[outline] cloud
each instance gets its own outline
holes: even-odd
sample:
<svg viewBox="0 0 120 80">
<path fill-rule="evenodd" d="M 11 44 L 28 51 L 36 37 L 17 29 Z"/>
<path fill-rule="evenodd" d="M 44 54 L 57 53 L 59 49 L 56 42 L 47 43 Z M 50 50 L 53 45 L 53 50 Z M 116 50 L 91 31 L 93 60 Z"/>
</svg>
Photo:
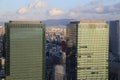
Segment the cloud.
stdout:
<svg viewBox="0 0 120 80">
<path fill-rule="evenodd" d="M 33 0 L 34 2 L 28 4 L 17 10 L 17 12 L 18 14 L 15 13 L 15 14 L 11 16 L 12 15 L 7 16 L 3 16 L 3 18 L 10 19 L 21 19 L 36 20 L 53 19 L 67 18 L 78 19 L 103 19 L 107 20 L 112 19 L 119 19 L 120 17 L 120 2 L 115 2 L 114 0 L 110 0 L 109 2 L 106 0 L 90 0 L 91 2 L 87 1 L 89 2 L 81 5 L 78 5 L 76 6 L 71 9 L 66 10 L 66 11 L 59 8 L 55 7 L 44 1 L 37 0 Z M 106 3 L 107 1 L 107 5 Z M 6 15 L 8 15 L 7 13 Z M 14 16 L 16 17 L 13 17 Z"/>
<path fill-rule="evenodd" d="M 28 8 L 22 8 L 18 10 L 19 15 L 20 14 L 24 14 L 28 12 Z"/>
<path fill-rule="evenodd" d="M 17 12 L 20 20 L 21 19 L 25 19 L 23 18 L 27 19 L 31 19 L 30 18 L 33 20 L 34 19 L 38 20 L 41 19 L 39 20 L 43 19 L 41 20 L 46 19 L 50 19 L 55 18 L 53 19 L 65 18 L 65 12 L 62 10 L 57 8 L 51 7 L 49 3 L 41 1 L 36 1 L 27 5 L 22 8 L 20 8 Z"/>
<path fill-rule="evenodd" d="M 93 2 L 88 2 L 90 3 L 86 4 L 74 7 L 73 9 L 69 10 L 68 14 L 67 14 L 69 18 L 80 19 L 91 19 L 89 20 L 93 19 L 104 20 L 108 20 L 119 19 L 120 17 L 120 2 L 114 3 L 111 2 L 106 4 L 102 2 L 104 2 L 107 0 L 98 1 L 100 0 L 90 0 Z M 98 5 L 94 5 L 92 4 L 96 4 L 97 1 Z"/>
<path fill-rule="evenodd" d="M 36 2 L 34 6 L 35 8 L 42 7 L 48 7 L 48 4 L 44 2 L 39 2 L 41 1 L 37 2 Z"/>
<path fill-rule="evenodd" d="M 44 8 L 44 9 L 48 8 L 49 4 L 41 1 L 39 1 L 31 3 L 24 7 L 19 9 L 17 12 L 17 13 L 21 14 L 25 14 L 31 11 L 31 12 L 34 11 L 34 8 Z"/>
<path fill-rule="evenodd" d="M 60 9 L 53 9 L 49 11 L 49 14 L 52 16 L 56 16 L 64 14 L 64 11 Z"/>
<path fill-rule="evenodd" d="M 50 5 L 49 4 L 44 2 L 38 1 L 39 2 L 35 2 L 28 5 L 29 8 L 42 8 L 40 7 L 45 8 L 46 8 Z"/>
<path fill-rule="evenodd" d="M 71 12 L 73 11 L 69 12 L 68 16 L 72 18 L 75 18 L 79 16 L 79 14 L 75 12 Z"/>
<path fill-rule="evenodd" d="M 109 14 L 116 13 L 120 13 L 120 2 L 118 3 L 117 3 L 106 5 L 103 4 L 97 5 L 90 4 L 92 5 L 89 4 L 90 7 L 86 7 L 87 5 L 87 4 L 81 7 L 81 5 L 79 8 L 79 6 L 75 8 L 74 8 L 73 12 L 74 11 L 77 13 L 87 13 L 91 14 L 95 13 L 100 14 Z M 94 0 L 92 1 L 96 1 L 98 0 Z M 106 0 L 101 0 L 104 1 Z M 81 8 L 82 8 L 82 9 L 81 10 Z"/>
<path fill-rule="evenodd" d="M 90 8 L 89 12 L 95 13 L 108 14 L 116 13 L 120 13 L 120 2 L 115 3 L 115 2 L 116 1 L 112 0 L 108 2 L 107 0 L 93 0 L 88 4 L 93 7 L 91 8 Z M 96 4 L 97 3 L 99 4 Z M 106 3 L 107 3 L 107 4 L 106 5 Z"/>
<path fill-rule="evenodd" d="M 100 13 L 104 11 L 104 8 L 102 7 L 96 7 L 95 10 L 96 12 Z"/>
<path fill-rule="evenodd" d="M 108 8 L 110 12 L 115 12 L 120 13 L 120 3 L 116 3 L 118 4 L 111 5 L 106 7 Z"/>
<path fill-rule="evenodd" d="M 95 8 L 95 12 L 103 14 L 107 14 L 120 13 L 120 3 L 116 3 L 118 4 L 115 4 L 104 6 L 101 5 L 101 7 L 97 7 Z"/>
</svg>

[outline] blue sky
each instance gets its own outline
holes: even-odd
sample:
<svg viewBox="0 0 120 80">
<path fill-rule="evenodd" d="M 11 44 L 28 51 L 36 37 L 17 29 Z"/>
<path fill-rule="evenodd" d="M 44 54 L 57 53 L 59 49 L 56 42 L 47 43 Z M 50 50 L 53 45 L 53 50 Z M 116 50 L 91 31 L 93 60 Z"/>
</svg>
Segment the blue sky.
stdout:
<svg viewBox="0 0 120 80">
<path fill-rule="evenodd" d="M 61 19 L 65 18 L 74 19 L 80 19 L 78 20 L 85 19 L 89 19 L 106 20 L 113 20 L 120 19 L 120 0 L 0 0 L 0 21 L 17 20 L 39 20 L 56 19 Z"/>
</svg>

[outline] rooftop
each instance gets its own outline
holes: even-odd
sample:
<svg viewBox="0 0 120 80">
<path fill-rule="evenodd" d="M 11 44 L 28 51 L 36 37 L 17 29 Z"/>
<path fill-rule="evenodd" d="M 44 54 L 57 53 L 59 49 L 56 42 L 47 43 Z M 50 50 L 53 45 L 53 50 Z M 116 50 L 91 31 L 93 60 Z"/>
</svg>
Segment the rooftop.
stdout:
<svg viewBox="0 0 120 80">
<path fill-rule="evenodd" d="M 39 21 L 9 21 L 9 23 L 20 24 L 41 24 L 43 22 Z"/>
<path fill-rule="evenodd" d="M 69 23 L 105 23 L 105 21 L 93 20 L 82 20 L 78 21 L 72 21 Z"/>
</svg>

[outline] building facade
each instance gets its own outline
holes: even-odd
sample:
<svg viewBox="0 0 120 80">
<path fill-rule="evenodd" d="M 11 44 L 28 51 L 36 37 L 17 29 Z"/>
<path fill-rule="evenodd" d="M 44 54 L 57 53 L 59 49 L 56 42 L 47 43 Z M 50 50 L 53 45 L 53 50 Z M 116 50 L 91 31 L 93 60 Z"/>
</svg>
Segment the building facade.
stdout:
<svg viewBox="0 0 120 80">
<path fill-rule="evenodd" d="M 65 80 L 65 70 L 63 65 L 55 65 L 54 68 L 54 79 L 52 80 Z"/>
<path fill-rule="evenodd" d="M 67 63 L 66 67 L 71 66 L 67 71 L 67 79 L 70 80 L 108 80 L 108 58 L 109 34 L 109 28 L 107 24 L 103 21 L 73 21 L 68 25 L 67 26 L 69 30 L 69 35 L 67 34 L 68 36 L 70 35 L 68 42 L 67 59 Z M 70 50 L 69 44 L 69 40 L 72 40 L 70 44 L 72 43 L 72 46 Z M 74 71 L 75 75 L 71 75 L 72 71 Z M 69 65 L 72 64 L 74 65 Z M 72 76 L 74 77 L 71 77 Z"/>
<path fill-rule="evenodd" d="M 112 54 L 116 57 L 116 59 L 120 61 L 120 21 L 118 20 L 114 21 L 110 21 L 109 25 L 110 23 L 110 49 L 109 49 Z"/>
<path fill-rule="evenodd" d="M 45 30 L 45 26 L 44 24 L 40 22 L 24 21 L 10 21 L 9 23 L 5 23 L 5 28 L 6 32 L 5 37 L 5 48 L 6 68 L 6 80 L 45 80 L 45 59 L 44 46 Z"/>
</svg>

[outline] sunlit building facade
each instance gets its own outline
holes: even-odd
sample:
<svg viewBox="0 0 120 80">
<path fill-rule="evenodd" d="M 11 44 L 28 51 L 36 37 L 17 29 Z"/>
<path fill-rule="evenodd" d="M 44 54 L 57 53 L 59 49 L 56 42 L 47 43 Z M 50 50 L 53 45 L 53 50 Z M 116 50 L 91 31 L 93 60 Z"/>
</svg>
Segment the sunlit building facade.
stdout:
<svg viewBox="0 0 120 80">
<path fill-rule="evenodd" d="M 107 24 L 103 21 L 73 21 L 68 25 L 69 31 L 73 31 L 71 32 L 66 32 L 70 35 L 75 35 L 73 36 L 68 37 L 72 44 L 73 50 L 72 49 L 70 53 L 70 50 L 67 51 L 67 55 L 68 57 L 72 55 L 73 55 L 73 59 L 71 61 L 69 57 L 68 59 L 70 60 L 68 62 L 74 63 L 75 66 L 70 68 L 68 72 L 67 74 L 68 74 L 67 80 L 108 80 L 108 58 L 109 34 L 109 28 Z M 71 70 L 75 70 L 76 74 L 76 76 L 74 75 L 71 79 L 68 77 L 73 76 L 71 75 L 69 76 L 69 72 L 73 72 Z M 72 32 L 74 31 L 73 28 L 74 28 L 76 32 Z M 66 66 L 71 64 L 66 63 L 68 64 Z M 69 48 L 69 44 L 68 42 L 68 46 Z"/>
<path fill-rule="evenodd" d="M 45 80 L 45 61 L 44 44 L 45 30 L 45 26 L 44 24 L 40 22 L 22 21 L 10 21 L 10 22 L 5 24 L 6 29 L 5 40 L 6 48 L 5 46 L 6 52 L 6 56 L 5 54 L 6 60 L 6 76 L 7 74 L 6 80 Z"/>
</svg>

